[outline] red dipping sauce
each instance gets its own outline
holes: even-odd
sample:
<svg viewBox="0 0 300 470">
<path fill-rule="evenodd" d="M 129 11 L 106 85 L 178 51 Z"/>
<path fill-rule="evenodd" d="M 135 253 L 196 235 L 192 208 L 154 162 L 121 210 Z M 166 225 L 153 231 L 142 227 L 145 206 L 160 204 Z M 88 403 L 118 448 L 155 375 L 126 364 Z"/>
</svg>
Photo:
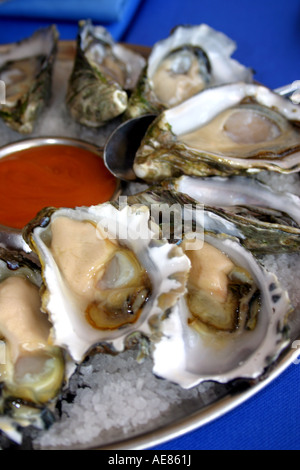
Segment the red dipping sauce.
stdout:
<svg viewBox="0 0 300 470">
<path fill-rule="evenodd" d="M 106 168 L 101 157 L 92 151 L 71 145 L 59 144 L 51 144 L 28 148 L 14 152 L 0 159 L 0 224 L 15 228 L 23 228 L 42 209 L 49 206 L 62 207 L 90 206 L 105 202 L 111 199 L 117 189 L 117 180 Z"/>
</svg>

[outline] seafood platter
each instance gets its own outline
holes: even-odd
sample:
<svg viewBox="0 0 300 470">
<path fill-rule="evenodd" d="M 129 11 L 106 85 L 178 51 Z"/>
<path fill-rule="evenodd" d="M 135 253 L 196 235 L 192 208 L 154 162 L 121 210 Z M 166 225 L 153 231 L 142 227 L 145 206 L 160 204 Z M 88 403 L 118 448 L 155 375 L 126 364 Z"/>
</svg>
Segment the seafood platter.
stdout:
<svg viewBox="0 0 300 470">
<path fill-rule="evenodd" d="M 152 115 L 137 145 L 132 163 L 134 180 L 130 182 L 116 178 L 110 194 L 91 203 L 44 204 L 18 227 L 0 218 L 0 448 L 63 449 L 146 448 L 199 426 L 235 407 L 279 375 L 297 357 L 292 345 L 300 336 L 300 299 L 298 291 L 300 232 L 300 107 L 295 94 L 286 95 L 256 82 L 250 64 L 243 65 L 233 58 L 236 42 L 207 25 L 179 26 L 149 49 L 115 43 L 106 29 L 87 20 L 79 22 L 77 42 L 62 42 L 55 26 L 42 29 L 26 40 L 2 47 L 0 55 L 0 79 L 5 85 L 6 98 L 0 106 L 0 181 L 2 183 L 1 163 L 17 160 L 8 152 L 47 145 L 50 155 L 58 142 L 95 147 L 100 161 L 113 133 L 127 123 Z"/>
</svg>

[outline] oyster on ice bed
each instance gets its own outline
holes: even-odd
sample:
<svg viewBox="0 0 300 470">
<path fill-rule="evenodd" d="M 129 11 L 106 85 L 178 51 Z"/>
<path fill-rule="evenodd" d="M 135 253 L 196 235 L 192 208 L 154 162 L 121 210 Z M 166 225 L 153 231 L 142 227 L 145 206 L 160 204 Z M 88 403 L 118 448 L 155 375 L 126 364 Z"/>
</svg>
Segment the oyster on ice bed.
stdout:
<svg viewBox="0 0 300 470">
<path fill-rule="evenodd" d="M 42 283 L 40 269 L 33 263 L 22 257 L 20 253 L 0 249 L 0 346 L 1 350 L 0 371 L 0 428 L 9 434 L 15 430 L 17 426 L 26 427 L 31 424 L 39 427 L 48 426 L 51 420 L 52 408 L 55 404 L 66 379 L 66 373 L 64 353 L 60 348 L 51 344 L 50 333 L 51 326 L 45 313 L 41 313 L 41 305 L 40 290 Z"/>
<path fill-rule="evenodd" d="M 147 65 L 129 101 L 126 117 L 131 118 L 150 113 L 157 114 L 163 110 L 177 105 L 209 86 L 237 81 L 252 81 L 252 71 L 230 57 L 236 49 L 236 44 L 224 34 L 213 29 L 204 23 L 198 26 L 179 26 L 173 30 L 169 37 L 155 44 L 149 57 Z"/>
<path fill-rule="evenodd" d="M 91 127 L 98 127 L 120 115 L 126 110 L 128 102 L 127 90 L 131 90 L 135 86 L 141 71 L 145 64 L 144 58 L 138 54 L 121 45 L 115 43 L 109 32 L 103 26 L 93 26 L 91 21 L 80 21 L 79 26 L 76 56 L 72 73 L 69 82 L 66 101 L 69 110 L 74 119 L 84 125 Z"/>
<path fill-rule="evenodd" d="M 87 208 L 67 209 L 47 209 L 41 212 L 33 222 L 28 225 L 24 232 L 25 239 L 40 258 L 45 286 L 43 298 L 43 309 L 48 313 L 53 325 L 52 331 L 54 344 L 66 348 L 76 362 L 81 362 L 87 354 L 97 346 L 103 346 L 113 352 L 123 351 L 130 335 L 138 331 L 143 335 L 151 335 L 151 322 L 154 318 L 159 317 L 174 304 L 185 289 L 185 282 L 190 265 L 182 250 L 167 242 L 156 238 L 157 227 L 150 223 L 148 208 L 144 206 L 134 207 L 125 206 L 119 210 L 110 203 Z"/>
<path fill-rule="evenodd" d="M 190 388 L 204 381 L 209 380 L 225 383 L 238 378 L 257 379 L 277 357 L 289 343 L 286 331 L 286 323 L 291 307 L 287 294 L 280 286 L 276 277 L 263 269 L 252 255 L 236 240 L 204 233 L 204 248 L 193 251 L 188 251 L 192 266 L 188 282 L 188 291 L 185 297 L 181 297 L 168 317 L 161 324 L 162 337 L 155 345 L 153 353 L 154 361 L 153 372 L 159 376 L 178 383 L 184 388 Z"/>
<path fill-rule="evenodd" d="M 17 131 L 24 134 L 28 134 L 32 132 L 37 118 L 51 96 L 52 72 L 57 50 L 58 34 L 55 25 L 39 30 L 29 38 L 9 46 L 6 52 L 0 54 L 0 78 L 5 84 L 5 104 L 0 105 L 0 117 L 5 121 L 8 126 Z"/>
<path fill-rule="evenodd" d="M 239 82 L 206 89 L 178 106 L 163 112 L 153 123 L 148 130 L 137 152 L 134 164 L 134 170 L 137 176 L 149 182 L 183 175 L 206 176 L 225 176 L 243 173 L 251 174 L 266 170 L 282 173 L 290 173 L 300 171 L 300 106 L 280 96 L 264 86 Z"/>
</svg>

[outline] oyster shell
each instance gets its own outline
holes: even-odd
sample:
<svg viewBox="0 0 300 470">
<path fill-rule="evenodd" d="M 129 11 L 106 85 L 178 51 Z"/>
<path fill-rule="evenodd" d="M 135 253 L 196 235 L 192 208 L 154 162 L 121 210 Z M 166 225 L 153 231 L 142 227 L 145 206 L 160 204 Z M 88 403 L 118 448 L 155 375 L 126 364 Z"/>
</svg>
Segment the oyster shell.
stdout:
<svg viewBox="0 0 300 470">
<path fill-rule="evenodd" d="M 125 206 L 119 210 L 110 203 L 88 208 L 45 210 L 24 230 L 25 239 L 40 258 L 45 286 L 45 292 L 43 298 L 43 309 L 48 313 L 53 325 L 52 333 L 54 344 L 67 349 L 74 360 L 79 362 L 98 345 L 115 352 L 122 351 L 126 346 L 126 341 L 137 331 L 146 336 L 151 333 L 150 323 L 154 318 L 162 316 L 166 310 L 174 304 L 185 289 L 185 283 L 190 264 L 180 249 L 164 240 L 157 240 L 156 235 L 158 228 L 153 224 L 149 227 L 149 209 L 144 206 L 134 207 Z"/>
<path fill-rule="evenodd" d="M 93 26 L 91 21 L 80 21 L 79 26 L 76 57 L 73 70 L 69 82 L 66 99 L 67 106 L 74 119 L 80 123 L 90 127 L 99 127 L 123 113 L 127 107 L 128 99 L 126 90 L 130 90 L 134 87 L 144 65 L 145 61 L 143 57 L 120 45 L 115 43 L 109 32 L 103 26 Z"/>
<path fill-rule="evenodd" d="M 24 134 L 28 134 L 32 132 L 36 121 L 40 113 L 48 101 L 51 95 L 52 72 L 57 50 L 58 34 L 55 25 L 39 30 L 29 38 L 10 46 L 5 53 L 1 54 L 0 61 L 0 78 L 5 84 L 5 100 L 4 104 L 0 104 L 0 117 L 5 121 L 8 126 L 17 131 Z"/>
<path fill-rule="evenodd" d="M 178 106 L 163 112 L 149 128 L 136 155 L 134 169 L 137 176 L 147 181 L 155 181 L 183 175 L 181 174 L 200 176 L 225 176 L 243 173 L 251 174 L 266 170 L 289 174 L 300 170 L 300 107 L 263 86 L 241 82 L 206 89 Z"/>
<path fill-rule="evenodd" d="M 15 436 L 16 427 L 34 425 L 40 428 L 49 424 L 49 420 L 53 419 L 51 410 L 58 397 L 66 378 L 65 360 L 63 351 L 49 342 L 50 324 L 46 315 L 40 311 L 41 304 L 40 291 L 42 280 L 39 268 L 32 262 L 24 258 L 18 253 L 0 249 L 0 345 L 1 349 L 0 372 L 1 391 L 0 396 L 0 428 L 9 435 Z M 47 424 L 45 421 L 47 415 Z"/>
<path fill-rule="evenodd" d="M 177 105 L 209 86 L 241 80 L 246 81 L 252 81 L 252 71 L 230 57 L 236 49 L 236 43 L 222 33 L 215 30 L 205 24 L 197 26 L 180 26 L 174 29 L 169 37 L 156 43 L 153 48 L 146 67 L 134 92 L 130 98 L 126 115 L 127 119 L 150 113 L 158 113 L 163 110 Z"/>
</svg>

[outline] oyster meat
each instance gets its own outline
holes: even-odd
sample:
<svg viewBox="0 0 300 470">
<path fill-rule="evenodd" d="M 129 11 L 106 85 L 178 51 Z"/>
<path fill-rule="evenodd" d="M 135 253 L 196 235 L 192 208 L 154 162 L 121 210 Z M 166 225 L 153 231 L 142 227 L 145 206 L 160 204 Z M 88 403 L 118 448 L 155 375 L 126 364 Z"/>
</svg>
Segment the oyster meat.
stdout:
<svg viewBox="0 0 300 470">
<path fill-rule="evenodd" d="M 160 316 L 175 303 L 185 289 L 185 283 L 190 264 L 182 250 L 164 240 L 155 239 L 158 228 L 152 224 L 149 228 L 149 210 L 146 206 L 132 207 L 126 206 L 119 210 L 110 203 L 87 208 L 67 209 L 46 209 L 25 229 L 24 234 L 26 240 L 39 257 L 42 267 L 45 290 L 43 297 L 43 309 L 48 313 L 53 325 L 52 331 L 54 344 L 66 348 L 76 362 L 81 362 L 87 354 L 99 345 L 114 352 L 122 351 L 126 346 L 127 339 L 138 330 L 143 336 L 151 333 L 150 323 L 155 318 Z"/>
<path fill-rule="evenodd" d="M 29 38 L 10 46 L 5 53 L 1 54 L 0 59 L 0 80 L 5 83 L 5 99 L 3 104 L 0 104 L 0 116 L 6 123 L 11 128 L 21 133 L 27 134 L 32 133 L 36 121 L 42 110 L 51 96 L 52 74 L 57 49 L 58 35 L 55 25 L 39 30 Z"/>
<path fill-rule="evenodd" d="M 134 169 L 137 176 L 147 181 L 156 181 L 184 174 L 198 176 L 225 176 L 244 173 L 251 174 L 266 170 L 287 174 L 300 171 L 300 106 L 280 96 L 264 86 L 239 82 L 206 89 L 178 106 L 165 111 L 156 119 L 147 132 L 136 155 Z"/>
<path fill-rule="evenodd" d="M 205 24 L 197 26 L 180 26 L 174 29 L 168 38 L 160 41 L 155 44 L 149 57 L 147 65 L 129 101 L 126 117 L 131 118 L 150 113 L 158 113 L 163 110 L 177 105 L 209 86 L 237 81 L 252 81 L 252 71 L 230 57 L 236 49 L 236 43 L 222 33 L 215 30 Z"/>
<path fill-rule="evenodd" d="M 79 26 L 76 57 L 67 92 L 66 101 L 69 110 L 74 119 L 80 123 L 90 127 L 98 127 L 118 116 L 126 110 L 128 102 L 127 90 L 131 90 L 135 85 L 146 62 L 143 57 L 123 46 L 115 43 L 109 32 L 103 26 L 93 26 L 91 21 L 80 21 Z"/>
</svg>

